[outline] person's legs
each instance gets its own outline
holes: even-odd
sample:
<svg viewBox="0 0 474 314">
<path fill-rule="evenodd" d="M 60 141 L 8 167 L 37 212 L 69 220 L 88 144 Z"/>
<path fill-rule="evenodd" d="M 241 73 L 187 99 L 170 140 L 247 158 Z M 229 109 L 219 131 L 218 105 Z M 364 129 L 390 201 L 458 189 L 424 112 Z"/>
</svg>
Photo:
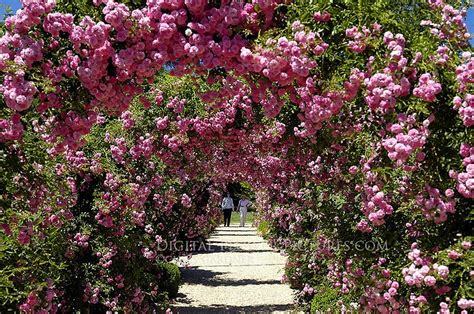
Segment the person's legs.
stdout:
<svg viewBox="0 0 474 314">
<path fill-rule="evenodd" d="M 226 226 L 227 218 L 227 209 L 223 209 L 224 222 L 224 226 Z"/>
<path fill-rule="evenodd" d="M 247 213 L 247 209 L 243 209 L 245 210 L 241 210 L 240 221 L 241 226 L 244 227 L 245 225 L 246 217 Z"/>
<path fill-rule="evenodd" d="M 231 213 L 232 209 L 224 209 L 224 226 L 229 226 L 230 224 Z"/>
</svg>

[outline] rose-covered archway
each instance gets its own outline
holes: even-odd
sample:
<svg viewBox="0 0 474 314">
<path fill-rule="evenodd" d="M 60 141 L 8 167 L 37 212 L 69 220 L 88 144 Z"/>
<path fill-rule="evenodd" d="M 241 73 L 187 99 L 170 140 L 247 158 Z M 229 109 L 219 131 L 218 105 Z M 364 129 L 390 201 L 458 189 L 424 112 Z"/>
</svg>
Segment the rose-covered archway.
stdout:
<svg viewBox="0 0 474 314">
<path fill-rule="evenodd" d="M 473 307 L 471 229 L 474 165 L 472 92 L 474 60 L 471 56 L 464 19 L 465 12 L 460 1 L 376 1 L 370 5 L 352 1 L 300 1 L 256 0 L 250 1 L 150 0 L 145 3 L 94 1 L 93 5 L 70 1 L 23 0 L 21 10 L 5 21 L 0 42 L 0 91 L 3 95 L 0 126 L 2 172 L 1 206 L 2 240 L 2 306 L 28 312 L 82 309 L 146 311 L 166 304 L 170 289 L 166 261 L 188 252 L 159 249 L 162 243 L 206 238 L 218 223 L 220 194 L 228 182 L 248 181 L 257 192 L 260 228 L 273 246 L 288 253 L 286 280 L 297 290 L 297 301 L 316 310 L 357 308 L 363 311 L 432 311 L 467 310 Z M 374 249 L 360 243 L 381 244 Z"/>
</svg>

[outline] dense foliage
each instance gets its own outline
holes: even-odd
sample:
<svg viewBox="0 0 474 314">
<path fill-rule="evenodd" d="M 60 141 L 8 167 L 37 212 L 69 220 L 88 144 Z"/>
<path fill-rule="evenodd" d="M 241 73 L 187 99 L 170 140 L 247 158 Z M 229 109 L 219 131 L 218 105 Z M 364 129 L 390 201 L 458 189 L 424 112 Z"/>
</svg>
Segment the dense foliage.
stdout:
<svg viewBox="0 0 474 314">
<path fill-rule="evenodd" d="M 246 182 L 256 191 L 261 227 L 270 243 L 288 255 L 285 280 L 297 291 L 297 301 L 316 310 L 399 312 L 460 312 L 474 308 L 472 233 L 472 200 L 474 196 L 474 142 L 471 127 L 474 123 L 474 59 L 470 52 L 462 1 L 403 1 L 377 0 L 369 5 L 362 1 L 299 1 L 255 0 L 249 1 L 159 0 L 119 2 L 94 0 L 93 5 L 80 1 L 23 0 L 23 9 L 5 21 L 0 44 L 0 91 L 3 95 L 0 122 L 1 218 L 0 285 L 2 308 L 16 307 L 27 312 L 85 309 L 146 311 L 165 304 L 175 294 L 179 276 L 169 260 L 190 253 L 188 244 L 206 238 L 218 223 L 220 193 L 231 183 Z"/>
</svg>

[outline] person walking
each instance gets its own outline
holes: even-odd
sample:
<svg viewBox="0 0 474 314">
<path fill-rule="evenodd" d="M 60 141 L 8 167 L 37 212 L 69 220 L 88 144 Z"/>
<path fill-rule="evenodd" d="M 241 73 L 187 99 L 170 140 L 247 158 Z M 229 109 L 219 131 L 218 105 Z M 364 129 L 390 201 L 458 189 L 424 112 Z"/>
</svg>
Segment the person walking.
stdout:
<svg viewBox="0 0 474 314">
<path fill-rule="evenodd" d="M 240 227 L 244 227 L 246 219 L 248 208 L 252 203 L 247 199 L 245 198 L 241 198 L 238 204 L 238 206 L 240 213 Z"/>
<path fill-rule="evenodd" d="M 224 226 L 230 226 L 230 221 L 232 212 L 234 209 L 234 203 L 230 193 L 227 193 L 227 196 L 223 198 L 222 204 L 222 208 L 224 215 Z"/>
</svg>

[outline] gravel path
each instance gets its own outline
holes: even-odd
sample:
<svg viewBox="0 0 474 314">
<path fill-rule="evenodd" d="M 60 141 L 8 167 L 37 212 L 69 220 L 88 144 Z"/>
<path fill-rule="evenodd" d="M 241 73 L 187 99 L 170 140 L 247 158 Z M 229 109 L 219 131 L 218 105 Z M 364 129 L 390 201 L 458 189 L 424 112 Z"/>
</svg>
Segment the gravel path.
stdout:
<svg viewBox="0 0 474 314">
<path fill-rule="evenodd" d="M 236 224 L 229 227 L 219 227 L 216 234 L 211 237 L 204 250 L 194 254 L 187 269 L 183 269 L 183 275 L 184 285 L 180 287 L 180 292 L 173 308 L 173 313 L 257 313 L 292 312 L 293 306 L 293 298 L 292 291 L 289 286 L 280 283 L 285 258 L 271 249 L 263 239 L 256 234 L 256 229 L 252 227 L 239 228 Z"/>
</svg>

